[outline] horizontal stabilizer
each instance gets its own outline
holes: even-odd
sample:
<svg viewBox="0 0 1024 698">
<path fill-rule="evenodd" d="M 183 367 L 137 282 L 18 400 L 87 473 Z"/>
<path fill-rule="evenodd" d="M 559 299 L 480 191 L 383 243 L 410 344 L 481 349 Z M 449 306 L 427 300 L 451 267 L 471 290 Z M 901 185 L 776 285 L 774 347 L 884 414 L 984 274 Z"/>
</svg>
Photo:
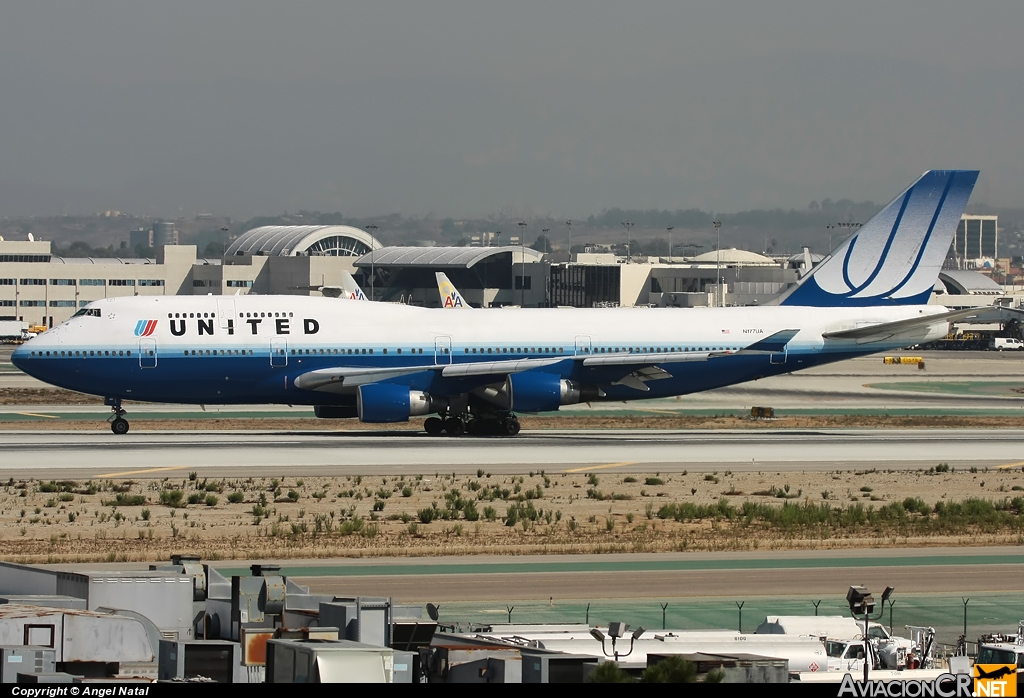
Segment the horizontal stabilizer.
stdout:
<svg viewBox="0 0 1024 698">
<path fill-rule="evenodd" d="M 823 333 L 824 339 L 839 340 L 860 340 L 871 339 L 880 340 L 894 335 L 928 327 L 943 322 L 950 322 L 976 316 L 991 309 L 987 307 L 964 309 L 938 314 L 925 315 L 915 318 L 849 329 Z"/>
</svg>

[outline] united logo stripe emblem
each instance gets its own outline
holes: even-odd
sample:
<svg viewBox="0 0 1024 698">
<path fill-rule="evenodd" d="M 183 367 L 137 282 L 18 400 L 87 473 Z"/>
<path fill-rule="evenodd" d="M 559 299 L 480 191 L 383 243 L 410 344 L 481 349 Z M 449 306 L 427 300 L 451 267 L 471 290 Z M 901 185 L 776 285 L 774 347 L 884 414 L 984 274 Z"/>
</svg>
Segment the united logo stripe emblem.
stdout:
<svg viewBox="0 0 1024 698">
<path fill-rule="evenodd" d="M 153 335 L 157 325 L 157 320 L 139 320 L 134 331 L 135 336 L 142 337 L 147 337 Z"/>
</svg>

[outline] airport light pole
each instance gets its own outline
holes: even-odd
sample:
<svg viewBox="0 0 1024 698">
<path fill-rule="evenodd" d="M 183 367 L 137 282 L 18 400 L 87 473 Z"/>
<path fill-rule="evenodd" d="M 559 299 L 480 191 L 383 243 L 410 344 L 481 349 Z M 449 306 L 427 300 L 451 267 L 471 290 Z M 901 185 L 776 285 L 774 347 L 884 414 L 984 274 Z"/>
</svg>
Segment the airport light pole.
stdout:
<svg viewBox="0 0 1024 698">
<path fill-rule="evenodd" d="M 374 285 L 375 287 L 375 271 L 374 262 L 375 250 L 374 243 L 376 239 L 375 234 L 378 228 L 375 224 L 370 224 L 364 227 L 371 232 L 371 264 L 370 287 L 371 292 L 370 297 L 371 301 L 375 300 Z"/>
<path fill-rule="evenodd" d="M 894 590 L 892 586 L 887 586 L 882 595 L 882 607 L 877 616 L 871 618 L 875 605 L 874 600 L 870 591 L 865 586 L 851 586 L 848 591 L 847 598 L 853 617 L 863 616 L 864 626 L 864 670 L 863 681 L 867 686 L 872 653 L 869 638 L 869 620 L 879 620 L 884 613 L 885 604 L 889 599 Z"/>
<path fill-rule="evenodd" d="M 638 627 L 630 636 L 630 648 L 628 652 L 620 655 L 616 647 L 616 640 L 620 638 L 624 637 L 629 628 L 628 624 L 617 622 L 610 622 L 608 628 L 608 633 L 607 637 L 611 637 L 612 651 L 610 655 L 605 648 L 605 643 L 606 635 L 600 629 L 596 628 L 591 629 L 590 633 L 593 638 L 601 642 L 602 648 L 602 653 L 607 657 L 611 657 L 617 662 L 620 656 L 624 657 L 628 656 L 632 653 L 635 641 L 641 637 L 645 631 L 643 627 Z"/>
<path fill-rule="evenodd" d="M 521 257 L 521 301 L 520 306 L 521 308 L 525 307 L 525 233 L 526 228 L 528 224 L 524 220 L 516 224 L 520 227 Z"/>
<path fill-rule="evenodd" d="M 721 307 L 724 303 L 724 295 L 722 292 L 721 264 L 720 251 L 721 253 L 720 237 L 721 221 L 717 219 L 713 221 L 713 225 L 716 231 L 717 242 L 716 243 L 716 306 Z"/>
<path fill-rule="evenodd" d="M 829 237 L 829 253 L 831 253 L 833 249 L 833 232 L 837 225 L 826 225 L 826 230 Z"/>
<path fill-rule="evenodd" d="M 621 223 L 626 230 L 627 237 L 626 252 L 626 261 L 627 265 L 630 261 L 631 255 L 631 247 L 630 230 L 635 223 L 628 221 Z"/>
<path fill-rule="evenodd" d="M 572 260 L 572 231 L 572 219 L 565 221 L 568 229 L 568 246 L 569 262 L 573 261 Z"/>
<path fill-rule="evenodd" d="M 674 228 L 674 226 L 670 226 L 666 228 L 669 236 L 669 263 L 671 264 L 673 260 L 672 249 L 672 231 Z"/>
</svg>

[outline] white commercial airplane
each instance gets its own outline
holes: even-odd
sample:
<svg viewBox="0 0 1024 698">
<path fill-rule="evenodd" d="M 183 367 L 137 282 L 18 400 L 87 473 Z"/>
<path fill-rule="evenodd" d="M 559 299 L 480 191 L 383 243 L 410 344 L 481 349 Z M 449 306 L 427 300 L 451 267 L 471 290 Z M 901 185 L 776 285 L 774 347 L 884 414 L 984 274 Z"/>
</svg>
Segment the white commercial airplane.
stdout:
<svg viewBox="0 0 1024 698">
<path fill-rule="evenodd" d="M 340 286 L 325 285 L 313 286 L 304 286 L 290 287 L 294 290 L 313 290 L 318 291 L 325 297 L 365 301 L 369 300 L 350 273 L 346 271 L 341 270 L 342 282 Z"/>
<path fill-rule="evenodd" d="M 517 412 L 548 412 L 581 401 L 616 401 L 684 395 L 944 337 L 950 321 L 973 313 L 927 304 L 958 223 L 977 178 L 977 171 L 928 171 L 802 279 L 773 306 L 712 308 L 500 309 L 464 313 L 377 302 L 350 303 L 308 296 L 194 296 L 109 298 L 91 303 L 68 321 L 17 348 L 11 361 L 26 373 L 57 386 L 103 397 L 112 410 L 111 429 L 119 435 L 128 431 L 121 400 L 200 404 L 309 404 L 323 418 L 357 418 L 367 423 L 399 422 L 424 414 L 427 433 L 518 433 Z"/>
</svg>

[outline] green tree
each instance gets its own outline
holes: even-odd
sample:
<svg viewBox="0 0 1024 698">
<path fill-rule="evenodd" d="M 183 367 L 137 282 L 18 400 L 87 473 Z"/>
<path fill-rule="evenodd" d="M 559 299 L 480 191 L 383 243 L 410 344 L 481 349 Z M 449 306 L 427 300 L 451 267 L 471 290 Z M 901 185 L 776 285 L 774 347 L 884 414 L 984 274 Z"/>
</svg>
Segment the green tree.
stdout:
<svg viewBox="0 0 1024 698">
<path fill-rule="evenodd" d="M 598 665 L 590 674 L 588 678 L 588 683 L 635 683 L 635 679 L 615 662 L 609 660 Z"/>
<path fill-rule="evenodd" d="M 670 656 L 646 668 L 643 673 L 641 679 L 645 683 L 695 683 L 697 675 L 697 665 L 678 656 Z"/>
<path fill-rule="evenodd" d="M 553 250 L 550 241 L 546 235 L 539 235 L 534 243 L 529 248 L 545 253 L 549 253 Z"/>
</svg>

